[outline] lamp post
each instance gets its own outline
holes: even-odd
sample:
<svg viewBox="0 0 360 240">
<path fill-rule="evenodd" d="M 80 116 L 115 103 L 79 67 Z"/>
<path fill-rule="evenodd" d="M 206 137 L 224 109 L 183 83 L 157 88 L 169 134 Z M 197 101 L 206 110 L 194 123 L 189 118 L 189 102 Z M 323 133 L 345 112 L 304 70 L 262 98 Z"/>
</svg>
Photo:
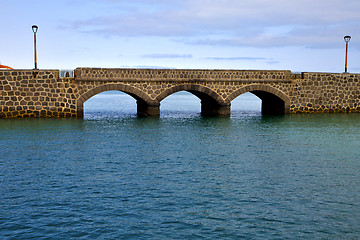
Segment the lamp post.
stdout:
<svg viewBox="0 0 360 240">
<path fill-rule="evenodd" d="M 38 30 L 38 26 L 34 25 L 32 27 L 33 34 L 34 32 L 34 56 L 35 66 L 35 70 L 37 70 L 37 55 L 36 40 L 36 34 Z"/>
<path fill-rule="evenodd" d="M 351 38 L 351 36 L 346 36 L 345 35 L 344 40 L 346 43 L 346 49 L 345 64 L 345 73 L 347 73 L 347 65 L 348 51 L 348 43 L 350 42 Z"/>
</svg>

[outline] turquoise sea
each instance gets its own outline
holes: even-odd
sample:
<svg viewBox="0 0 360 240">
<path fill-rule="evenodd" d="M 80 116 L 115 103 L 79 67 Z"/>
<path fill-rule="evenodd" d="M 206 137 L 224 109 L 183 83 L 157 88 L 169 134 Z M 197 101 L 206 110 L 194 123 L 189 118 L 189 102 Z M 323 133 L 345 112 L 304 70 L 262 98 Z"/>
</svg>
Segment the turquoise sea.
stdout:
<svg viewBox="0 0 360 240">
<path fill-rule="evenodd" d="M 116 92 L 107 92 L 96 96 L 85 102 L 85 119 L 0 119 L 0 239 L 360 239 L 360 114 L 325 114 L 278 116 L 262 116 L 260 112 L 260 100 L 250 94 L 242 95 L 232 103 L 232 115 L 228 117 L 205 118 L 200 115 L 200 101 L 193 95 L 181 92 L 166 98 L 161 104 L 161 118 L 137 118 L 136 113 L 136 102 L 130 96 Z"/>
</svg>

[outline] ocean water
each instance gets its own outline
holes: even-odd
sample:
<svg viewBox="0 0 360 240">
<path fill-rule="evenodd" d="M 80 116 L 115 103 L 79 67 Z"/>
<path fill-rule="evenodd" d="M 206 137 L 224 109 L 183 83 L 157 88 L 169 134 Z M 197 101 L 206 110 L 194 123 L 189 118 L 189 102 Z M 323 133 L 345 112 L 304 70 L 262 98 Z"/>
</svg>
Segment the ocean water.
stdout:
<svg viewBox="0 0 360 240">
<path fill-rule="evenodd" d="M 127 95 L 109 92 L 94 97 L 86 102 L 84 119 L 0 119 L 0 239 L 360 239 L 360 114 L 297 115 L 266 117 L 260 114 L 260 100 L 248 93 L 233 101 L 231 117 L 201 118 L 199 99 L 189 94 L 181 93 L 172 95 L 161 103 L 161 118 L 136 118 L 136 102 Z"/>
</svg>

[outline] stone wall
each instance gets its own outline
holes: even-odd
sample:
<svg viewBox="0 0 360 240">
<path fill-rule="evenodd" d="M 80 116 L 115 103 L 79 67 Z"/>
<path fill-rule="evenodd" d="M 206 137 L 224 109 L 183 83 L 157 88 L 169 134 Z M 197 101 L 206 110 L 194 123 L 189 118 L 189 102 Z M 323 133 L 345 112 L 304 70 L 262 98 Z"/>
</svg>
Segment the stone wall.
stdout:
<svg viewBox="0 0 360 240">
<path fill-rule="evenodd" d="M 294 80 L 292 85 L 288 92 L 291 102 L 291 113 L 330 113 L 353 112 L 360 112 L 360 74 L 330 73 L 302 73 L 301 77 Z"/>
<path fill-rule="evenodd" d="M 75 72 L 75 78 L 59 77 L 59 70 L 0 70 L 0 118 L 21 117 L 81 117 L 83 113 L 83 105 L 86 100 L 99 93 L 110 90 L 117 90 L 125 92 L 134 97 L 138 104 L 138 112 L 148 115 L 157 115 L 161 112 L 159 107 L 162 100 L 173 93 L 184 90 L 192 93 L 201 99 L 203 112 L 226 115 L 230 114 L 230 104 L 237 96 L 250 91 L 263 100 L 263 112 L 274 113 L 360 112 L 360 74 L 305 73 L 292 75 L 290 71 L 256 71 L 234 70 L 204 70 L 124 69 L 78 68 Z"/>
<path fill-rule="evenodd" d="M 41 70 L 37 71 L 31 70 L 0 70 L 0 118 L 23 117 L 76 117 L 76 104 L 75 96 L 66 90 L 76 86 L 70 86 L 71 82 L 70 78 L 59 78 L 59 70 Z"/>
</svg>

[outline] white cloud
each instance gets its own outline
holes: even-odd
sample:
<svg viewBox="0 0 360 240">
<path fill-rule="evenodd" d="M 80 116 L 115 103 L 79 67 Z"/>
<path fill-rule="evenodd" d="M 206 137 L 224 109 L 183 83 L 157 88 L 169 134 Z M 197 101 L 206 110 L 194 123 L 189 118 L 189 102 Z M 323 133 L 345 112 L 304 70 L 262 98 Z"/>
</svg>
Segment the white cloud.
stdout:
<svg viewBox="0 0 360 240">
<path fill-rule="evenodd" d="M 140 57 L 145 58 L 190 58 L 194 57 L 190 54 L 145 54 L 147 55 L 143 55 Z"/>
<path fill-rule="evenodd" d="M 345 3 L 340 0 L 300 0 L 296 1 L 288 0 L 278 0 L 274 1 L 262 0 L 243 1 L 233 0 L 185 0 L 181 1 L 147 0 L 124 1 L 114 0 L 97 0 L 104 2 L 112 3 L 117 2 L 116 7 L 120 9 L 117 14 L 105 14 L 99 17 L 74 22 L 71 26 L 79 31 L 91 33 L 102 34 L 106 36 L 137 37 L 152 36 L 170 38 L 188 43 L 218 45 L 230 45 L 264 47 L 297 46 L 328 48 L 335 47 L 342 35 L 349 34 L 360 36 L 357 31 L 360 24 L 360 0 L 350 0 Z M 122 6 L 133 6 L 133 10 L 124 12 Z"/>
<path fill-rule="evenodd" d="M 36 6 L 41 14 L 30 14 L 35 4 L 24 0 L 13 1 L 4 0 L 4 14 L 0 15 L 0 19 L 7 24 L 10 33 L 0 39 L 2 46 L 15 46 L 16 51 L 3 47 L 1 51 L 1 60 L 13 66 L 19 65 L 32 66 L 31 24 L 36 24 L 40 27 L 39 36 L 39 59 L 50 66 L 51 61 L 59 61 L 61 55 L 63 59 L 74 59 L 72 65 L 111 65 L 118 66 L 118 64 L 160 66 L 192 67 L 196 66 L 232 68 L 245 67 L 255 68 L 266 67 L 272 63 L 271 68 L 310 68 L 320 68 L 316 64 L 322 65 L 331 72 L 338 67 L 342 68 L 344 56 L 344 45 L 343 36 L 351 35 L 349 63 L 353 64 L 358 61 L 360 15 L 360 1 L 356 0 L 297 0 L 243 0 L 91 0 L 57 0 L 44 3 L 39 0 L 35 0 Z M 242 59 L 237 56 L 249 56 L 269 59 L 260 60 Z M 19 64 L 19 56 L 24 60 Z M 15 8 L 17 14 L 11 14 Z M 119 59 L 118 51 L 123 55 Z M 65 60 L 69 66 L 70 60 Z"/>
</svg>

